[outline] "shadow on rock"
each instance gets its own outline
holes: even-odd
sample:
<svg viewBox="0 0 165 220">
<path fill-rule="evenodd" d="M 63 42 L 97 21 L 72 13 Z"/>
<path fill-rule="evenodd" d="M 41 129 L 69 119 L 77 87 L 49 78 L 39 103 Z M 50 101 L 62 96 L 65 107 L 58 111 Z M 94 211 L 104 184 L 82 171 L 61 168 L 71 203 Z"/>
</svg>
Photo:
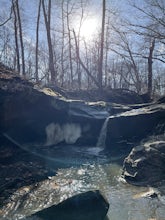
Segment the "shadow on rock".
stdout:
<svg viewBox="0 0 165 220">
<path fill-rule="evenodd" d="M 55 205 L 40 211 L 36 213 L 33 217 L 38 217 L 38 219 L 45 220 L 50 220 L 54 219 L 59 220 L 88 220 L 94 219 L 95 220 L 104 220 L 108 211 L 109 207 L 108 203 L 98 190 L 94 191 L 90 191 L 76 195 L 64 201 L 57 205 Z M 27 220 L 29 219 L 31 218 L 27 218 Z"/>
</svg>

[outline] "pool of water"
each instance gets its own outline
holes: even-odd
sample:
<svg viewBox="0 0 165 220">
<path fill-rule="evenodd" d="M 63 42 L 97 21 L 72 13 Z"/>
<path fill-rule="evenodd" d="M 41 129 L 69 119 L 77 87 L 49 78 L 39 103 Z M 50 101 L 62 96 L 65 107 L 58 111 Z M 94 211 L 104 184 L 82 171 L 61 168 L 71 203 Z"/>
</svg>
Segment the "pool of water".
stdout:
<svg viewBox="0 0 165 220">
<path fill-rule="evenodd" d="M 113 220 L 165 220 L 165 198 L 162 196 L 151 198 L 147 196 L 143 196 L 152 189 L 148 187 L 135 187 L 121 181 L 120 176 L 122 171 L 122 167 L 121 163 L 122 155 L 115 157 L 110 156 L 100 148 L 84 147 L 86 148 L 70 146 L 63 146 L 65 147 L 51 148 L 48 150 L 46 147 L 39 151 L 29 148 L 27 150 L 40 155 L 43 159 L 45 156 L 45 162 L 51 166 L 53 165 L 57 167 L 56 174 L 49 176 L 44 180 L 29 186 L 22 187 L 13 193 L 10 197 L 10 202 L 0 209 L 0 219 L 11 220 L 23 219 L 32 220 L 38 219 L 34 217 L 27 217 L 42 209 L 58 203 L 80 192 L 84 192 L 91 190 L 99 189 L 109 202 L 110 206 L 108 213 L 108 219 Z M 59 164 L 64 164 L 64 166 L 59 166 Z M 66 152 L 66 147 L 68 148 Z"/>
</svg>

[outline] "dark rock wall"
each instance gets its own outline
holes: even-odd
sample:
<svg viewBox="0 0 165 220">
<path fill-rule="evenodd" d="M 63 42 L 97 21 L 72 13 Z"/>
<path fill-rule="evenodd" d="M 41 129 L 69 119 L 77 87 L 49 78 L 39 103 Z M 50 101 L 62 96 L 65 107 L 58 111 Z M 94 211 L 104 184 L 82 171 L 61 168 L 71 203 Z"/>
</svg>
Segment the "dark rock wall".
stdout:
<svg viewBox="0 0 165 220">
<path fill-rule="evenodd" d="M 96 144 L 99 133 L 102 125 L 105 119 L 108 115 L 108 112 L 104 108 L 100 110 L 98 105 L 90 105 L 82 101 L 67 100 L 49 89 L 35 89 L 33 84 L 27 82 L 23 80 L 18 77 L 10 76 L 9 78 L 0 80 L 0 105 L 1 103 L 0 116 L 1 122 L 0 129 L 1 133 L 6 133 L 20 143 L 26 144 L 28 143 L 45 144 L 47 140 L 46 127 L 53 123 L 54 123 L 54 131 L 49 132 L 56 132 L 57 127 L 61 127 L 64 126 L 69 128 L 73 128 L 80 125 L 81 134 L 77 141 L 78 144 L 85 144 L 92 145 Z M 68 135 L 72 136 L 75 132 L 68 131 Z M 61 139 L 62 140 L 67 138 Z"/>
<path fill-rule="evenodd" d="M 151 134 L 155 131 L 156 126 L 157 126 L 161 123 L 165 123 L 165 106 L 163 105 L 156 105 L 148 107 L 130 111 L 116 115 L 117 116 L 110 116 L 109 119 L 107 130 L 106 146 L 110 146 L 117 142 L 124 141 L 128 142 L 133 141 L 131 142 L 139 141 Z"/>
<path fill-rule="evenodd" d="M 154 140 L 154 137 L 150 137 L 150 139 L 144 143 L 132 149 L 132 150 L 128 157 L 125 159 L 123 167 L 123 176 L 127 182 L 128 182 L 135 185 L 140 185 L 145 186 L 149 185 L 153 186 L 157 186 L 163 181 L 165 181 L 165 137 L 163 136 L 159 136 L 158 140 Z"/>
</svg>

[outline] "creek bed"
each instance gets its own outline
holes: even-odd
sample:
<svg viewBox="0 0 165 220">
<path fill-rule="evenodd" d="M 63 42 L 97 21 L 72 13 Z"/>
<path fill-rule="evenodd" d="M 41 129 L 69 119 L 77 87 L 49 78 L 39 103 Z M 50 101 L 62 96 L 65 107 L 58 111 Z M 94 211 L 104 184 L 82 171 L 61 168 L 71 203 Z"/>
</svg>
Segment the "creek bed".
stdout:
<svg viewBox="0 0 165 220">
<path fill-rule="evenodd" d="M 23 219 L 34 220 L 37 218 L 27 217 L 42 209 L 58 203 L 80 192 L 85 192 L 89 190 L 99 189 L 109 202 L 110 206 L 108 214 L 109 219 L 114 220 L 165 220 L 165 197 L 161 196 L 152 198 L 144 195 L 153 189 L 146 187 L 135 187 L 120 181 L 120 177 L 122 170 L 122 163 L 123 155 L 113 157 L 99 148 L 72 146 L 63 146 L 55 147 L 41 147 L 22 149 L 16 149 L 11 152 L 5 148 L 5 151 L 1 146 L 1 152 L 3 151 L 6 158 L 2 160 L 0 172 L 1 176 L 0 180 L 1 186 L 1 198 L 0 219 L 11 220 Z M 15 155 L 14 159 L 12 159 L 11 155 Z"/>
</svg>

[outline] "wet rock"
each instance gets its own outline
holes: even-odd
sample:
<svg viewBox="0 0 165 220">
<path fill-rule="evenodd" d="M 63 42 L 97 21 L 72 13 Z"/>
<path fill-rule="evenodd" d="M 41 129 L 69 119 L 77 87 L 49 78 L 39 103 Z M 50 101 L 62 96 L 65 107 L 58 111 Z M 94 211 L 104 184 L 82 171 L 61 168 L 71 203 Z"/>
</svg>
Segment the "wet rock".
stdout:
<svg viewBox="0 0 165 220">
<path fill-rule="evenodd" d="M 109 208 L 109 204 L 108 203 L 98 190 L 94 191 L 87 191 L 89 192 L 79 194 L 68 199 L 64 201 L 57 205 L 55 205 L 45 209 L 38 212 L 33 216 L 38 217 L 40 218 L 38 219 L 46 220 L 50 220 L 54 219 L 59 220 L 88 220 L 94 219 L 95 220 L 104 220 Z"/>
<path fill-rule="evenodd" d="M 150 188 L 146 191 L 141 193 L 139 193 L 133 196 L 133 199 L 148 198 L 158 198 L 158 197 L 160 194 L 161 193 L 157 190 L 153 188 L 149 187 Z"/>
<path fill-rule="evenodd" d="M 10 196 L 11 195 L 18 189 L 24 186 L 28 186 L 29 185 L 34 184 L 42 180 L 47 179 L 48 176 L 55 175 L 57 169 L 52 166 L 50 167 L 43 158 L 37 156 L 32 153 L 21 148 L 15 145 L 6 139 L 5 138 L 4 136 L 0 136 L 0 207 L 7 203 Z M 1 220 L 1 215 L 0 218 Z"/>
<path fill-rule="evenodd" d="M 159 136 L 158 140 L 155 140 L 152 138 L 146 142 L 132 149 L 131 153 L 127 157 L 124 162 L 123 171 L 123 176 L 126 181 L 132 184 L 137 185 L 145 185 L 158 186 L 161 182 L 165 180 L 165 140 L 164 136 Z"/>
</svg>

